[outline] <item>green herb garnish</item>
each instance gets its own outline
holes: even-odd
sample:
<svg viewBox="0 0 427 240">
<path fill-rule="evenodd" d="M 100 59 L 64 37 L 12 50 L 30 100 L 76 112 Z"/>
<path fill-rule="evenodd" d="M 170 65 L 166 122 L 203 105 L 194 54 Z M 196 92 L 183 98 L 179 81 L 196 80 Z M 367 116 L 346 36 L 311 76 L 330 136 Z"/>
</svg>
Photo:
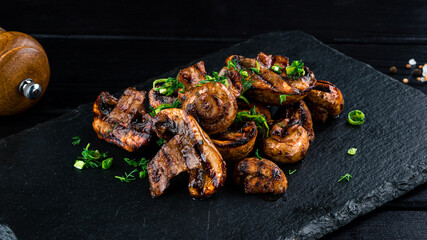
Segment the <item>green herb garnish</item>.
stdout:
<svg viewBox="0 0 427 240">
<path fill-rule="evenodd" d="M 352 177 L 350 174 L 346 173 L 345 175 L 340 178 L 341 179 L 337 181 L 340 182 L 345 179 L 348 183 Z"/>
<path fill-rule="evenodd" d="M 250 81 L 248 78 L 249 75 L 248 75 L 247 71 L 241 69 L 240 71 L 239 71 L 242 77 L 241 82 L 242 80 L 242 90 L 239 97 L 238 98 L 243 100 L 244 101 L 248 104 L 250 104 L 246 97 L 243 96 L 244 93 L 251 88 L 253 81 Z"/>
<path fill-rule="evenodd" d="M 351 148 L 349 149 L 348 149 L 347 153 L 350 155 L 355 155 L 357 150 L 357 148 Z"/>
<path fill-rule="evenodd" d="M 254 68 L 252 67 L 251 69 L 253 73 L 260 74 L 261 73 L 260 69 L 260 65 L 258 61 L 256 59 L 256 66 L 258 67 Z"/>
<path fill-rule="evenodd" d="M 137 178 L 132 174 L 138 171 L 138 169 L 134 169 L 133 171 L 129 173 L 129 174 L 125 172 L 125 176 L 116 176 L 114 177 L 118 179 L 122 182 L 130 183 L 128 182 L 133 181 Z"/>
<path fill-rule="evenodd" d="M 293 61 L 291 65 L 291 66 L 286 67 L 286 74 L 292 78 L 297 78 L 305 75 L 304 64 L 301 59 L 300 61 Z"/>
<path fill-rule="evenodd" d="M 106 158 L 108 159 L 104 159 L 102 162 L 102 168 L 105 169 L 109 169 L 111 166 L 113 162 L 113 158 Z"/>
<path fill-rule="evenodd" d="M 73 145 L 77 145 L 80 144 L 81 140 L 82 139 L 78 136 L 76 136 L 71 139 L 76 140 L 72 142 Z"/>
<path fill-rule="evenodd" d="M 158 146 L 162 146 L 165 142 L 166 144 L 166 140 L 162 138 L 161 138 L 156 141 L 156 142 Z"/>
<path fill-rule="evenodd" d="M 101 153 L 97 150 L 91 150 L 89 149 L 90 143 L 88 143 L 85 149 L 84 147 L 83 150 L 81 153 L 82 156 L 79 156 L 76 161 L 74 165 L 76 168 L 85 166 L 87 168 L 89 167 L 94 168 L 98 168 L 102 164 L 98 161 L 107 157 L 107 153 Z M 77 161 L 82 161 L 84 162 L 83 166 L 80 166 L 83 164 Z"/>
<path fill-rule="evenodd" d="M 133 167 L 137 168 L 140 167 L 141 169 L 141 171 L 139 173 L 139 177 L 142 178 L 146 176 L 147 174 L 147 164 L 150 160 L 143 157 L 138 161 L 137 161 L 134 159 L 124 158 L 127 164 Z M 134 169 L 136 170 L 138 169 Z"/>
<path fill-rule="evenodd" d="M 80 160 L 76 160 L 74 166 L 74 167 L 78 169 L 82 169 L 85 165 L 85 162 Z"/>
<path fill-rule="evenodd" d="M 296 169 L 292 170 L 294 171 L 289 170 L 289 175 L 291 175 L 296 172 Z"/>
<path fill-rule="evenodd" d="M 282 73 L 281 69 L 282 71 L 283 67 L 280 67 L 276 62 L 274 65 L 270 67 L 271 70 L 278 74 L 281 74 Z"/>
<path fill-rule="evenodd" d="M 167 96 L 172 96 L 176 90 L 180 88 L 184 89 L 185 87 L 184 85 L 175 78 L 169 77 L 170 78 L 158 79 L 153 82 L 153 87 L 154 91 L 158 91 L 161 94 Z M 160 83 L 164 83 L 159 87 L 156 85 Z"/>
<path fill-rule="evenodd" d="M 359 110 L 354 110 L 348 113 L 348 122 L 352 125 L 359 125 L 363 124 L 365 120 L 365 116 L 363 112 Z"/>
<path fill-rule="evenodd" d="M 262 160 L 262 158 L 259 154 L 259 149 L 256 149 L 255 153 L 256 157 L 260 160 Z"/>
<path fill-rule="evenodd" d="M 233 69 L 237 70 L 237 63 L 235 59 L 231 60 L 230 62 L 230 59 L 227 63 L 227 67 L 230 71 L 231 68 L 235 68 Z"/>
<path fill-rule="evenodd" d="M 259 131 L 260 131 L 265 127 L 267 131 L 266 135 L 268 138 L 269 131 L 269 127 L 266 118 L 261 114 L 256 112 L 255 107 L 255 106 L 249 111 L 244 111 L 238 112 L 234 121 L 235 122 L 241 122 L 250 121 L 254 121 Z"/>
<path fill-rule="evenodd" d="M 278 123 L 276 124 L 282 127 L 285 128 L 287 127 L 281 123 Z"/>
<path fill-rule="evenodd" d="M 199 82 L 200 83 L 196 86 L 200 86 L 206 83 L 211 82 L 212 82 L 215 87 L 215 83 L 221 83 L 228 87 L 229 87 L 229 83 L 226 77 L 227 76 L 219 76 L 219 73 L 214 71 L 212 74 L 212 76 L 208 75 L 205 75 L 205 77 L 206 79 Z"/>
<path fill-rule="evenodd" d="M 181 104 L 179 100 L 177 98 L 173 103 L 172 105 L 171 105 L 167 103 L 162 104 L 160 105 L 156 108 L 155 109 L 151 108 L 150 108 L 151 110 L 150 115 L 153 117 L 162 110 L 164 109 L 173 108 L 180 108 L 181 106 Z"/>
<path fill-rule="evenodd" d="M 286 97 L 289 96 L 291 95 L 289 95 L 283 94 L 285 95 L 280 95 L 280 104 L 281 104 L 286 101 Z"/>
</svg>

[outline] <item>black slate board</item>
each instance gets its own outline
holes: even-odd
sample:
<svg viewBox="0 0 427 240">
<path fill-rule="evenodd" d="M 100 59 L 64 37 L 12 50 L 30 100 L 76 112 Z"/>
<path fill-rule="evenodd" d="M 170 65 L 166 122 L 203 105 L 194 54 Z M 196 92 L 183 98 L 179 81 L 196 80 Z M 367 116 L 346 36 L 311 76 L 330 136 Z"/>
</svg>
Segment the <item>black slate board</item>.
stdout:
<svg viewBox="0 0 427 240">
<path fill-rule="evenodd" d="M 126 166 L 122 158 L 147 156 L 153 153 L 131 154 L 98 139 L 91 127 L 91 104 L 84 105 L 66 115 L 9 137 L 0 140 L 0 157 L 2 164 L 0 171 L 0 223 L 9 226 L 19 239 L 137 239 L 189 239 L 264 239 L 318 238 L 427 181 L 427 149 L 425 145 L 427 133 L 427 96 L 419 91 L 406 86 L 376 71 L 367 65 L 345 56 L 323 44 L 311 36 L 301 32 L 279 32 L 257 36 L 245 42 L 203 58 L 208 71 L 219 70 L 226 56 L 236 54 L 253 57 L 260 51 L 288 56 L 292 59 L 303 59 L 318 78 L 331 81 L 341 89 L 346 100 L 344 114 L 328 123 L 316 126 L 316 137 L 303 161 L 293 166 L 282 166 L 286 174 L 289 169 L 297 169 L 296 173 L 288 175 L 289 187 L 285 196 L 274 202 L 266 201 L 262 196 L 246 195 L 230 183 L 211 198 L 203 200 L 192 200 L 188 194 L 185 176 L 181 176 L 172 183 L 170 189 L 160 199 L 151 199 L 147 180 L 123 184 L 113 177 L 134 170 Z M 108 152 L 116 160 L 111 170 L 94 169 L 76 170 L 73 166 L 75 158 L 89 141 L 95 149 Z M 361 109 L 368 117 L 364 125 L 356 127 L 346 124 L 346 114 L 353 109 Z M 349 182 L 338 182 L 339 177 L 349 172 L 354 178 Z M 79 146 L 71 146 L 71 137 L 79 135 L 83 140 Z M 351 157 L 345 152 L 352 147 L 358 147 L 357 155 Z M 152 80 L 136 86 L 142 89 L 148 89 Z M 175 76 L 178 68 L 162 76 Z"/>
</svg>

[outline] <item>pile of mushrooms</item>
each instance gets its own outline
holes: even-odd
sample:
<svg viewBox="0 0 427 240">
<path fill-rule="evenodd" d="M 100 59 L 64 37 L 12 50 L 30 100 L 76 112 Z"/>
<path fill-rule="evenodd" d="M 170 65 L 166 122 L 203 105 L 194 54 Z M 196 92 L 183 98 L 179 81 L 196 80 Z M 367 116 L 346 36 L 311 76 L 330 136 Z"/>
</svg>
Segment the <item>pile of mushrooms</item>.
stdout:
<svg viewBox="0 0 427 240">
<path fill-rule="evenodd" d="M 149 144 L 154 135 L 166 141 L 147 166 L 151 195 L 157 197 L 163 194 L 172 178 L 183 172 L 189 172 L 189 194 L 195 198 L 204 198 L 213 194 L 224 185 L 227 173 L 226 166 L 233 169 L 233 180 L 238 185 L 243 185 L 245 193 L 264 193 L 283 194 L 288 186 L 286 176 L 276 163 L 293 164 L 304 158 L 311 143 L 314 139 L 313 120 L 325 122 L 331 117 L 335 117 L 342 112 L 344 104 L 343 96 L 337 87 L 326 81 L 316 80 L 313 72 L 299 61 L 290 62 L 287 57 L 267 54 L 260 52 L 255 59 L 237 55 L 229 56 L 219 73 L 207 74 L 203 61 L 180 71 L 176 78 L 159 79 L 153 82 L 153 87 L 148 94 L 148 103 L 152 113 L 147 114 L 143 105 L 145 98 L 145 92 L 129 88 L 119 100 L 104 92 L 98 98 L 94 106 L 94 128 L 100 138 L 114 143 L 129 151 L 135 151 Z M 265 158 L 257 157 L 249 157 L 258 147 Z M 275 120 L 270 116 L 272 107 L 276 109 Z M 120 126 L 113 129 L 116 123 Z M 132 92 L 134 97 L 128 97 Z M 121 120 L 116 117 L 121 116 Z"/>
</svg>

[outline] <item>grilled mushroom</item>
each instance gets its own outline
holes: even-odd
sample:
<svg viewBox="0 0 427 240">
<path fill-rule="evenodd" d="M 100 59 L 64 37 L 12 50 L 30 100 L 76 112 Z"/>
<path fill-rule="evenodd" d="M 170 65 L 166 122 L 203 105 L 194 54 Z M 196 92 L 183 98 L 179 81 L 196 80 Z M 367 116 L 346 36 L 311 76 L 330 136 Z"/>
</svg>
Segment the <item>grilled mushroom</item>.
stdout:
<svg viewBox="0 0 427 240">
<path fill-rule="evenodd" d="M 304 67 L 305 75 L 294 79 L 287 75 L 285 70 L 278 74 L 270 69 L 274 64 L 278 64 L 281 68 L 285 68 L 289 63 L 287 57 L 267 55 L 261 52 L 256 59 L 246 58 L 242 56 L 234 55 L 230 56 L 226 59 L 226 63 L 232 62 L 233 68 L 237 71 L 243 70 L 247 72 L 252 83 L 252 86 L 245 95 L 259 102 L 271 105 L 288 105 L 297 102 L 306 96 L 316 82 L 314 75 L 307 67 Z M 281 103 L 280 99 L 280 95 L 287 95 L 286 101 Z"/>
<path fill-rule="evenodd" d="M 340 90 L 336 86 L 329 82 L 321 80 L 318 80 L 315 86 L 308 95 L 305 99 L 306 102 L 311 111 L 314 120 L 325 122 L 329 116 L 333 117 L 337 117 L 342 111 L 344 106 L 344 99 L 342 94 Z"/>
<path fill-rule="evenodd" d="M 237 185 L 244 185 L 244 189 L 245 193 L 264 193 L 283 194 L 287 187 L 287 179 L 285 175 L 281 169 L 277 165 L 271 161 L 266 159 L 259 159 L 254 157 L 252 158 L 247 158 L 241 161 L 236 165 L 234 170 L 233 177 Z"/>
<path fill-rule="evenodd" d="M 115 144 L 130 152 L 138 151 L 143 145 L 148 145 L 151 139 L 151 128 L 152 124 L 150 115 L 145 113 L 144 104 L 146 91 L 138 91 L 133 88 L 127 88 L 119 100 L 118 100 L 107 92 L 102 92 L 98 97 L 93 106 L 94 120 L 92 125 L 99 138 Z"/>
<path fill-rule="evenodd" d="M 228 128 L 233 122 L 237 113 L 237 103 L 232 93 L 224 84 L 208 82 L 196 88 L 189 92 L 183 104 L 182 109 L 184 110 L 194 117 L 200 125 L 209 135 L 221 132 Z"/>
<path fill-rule="evenodd" d="M 286 163 L 294 163 L 304 158 L 308 149 L 310 141 L 314 139 L 314 135 L 310 113 L 307 107 L 303 101 L 301 101 L 289 106 L 284 110 L 284 118 L 270 128 L 270 136 L 264 140 L 263 146 L 263 150 L 266 156 L 275 161 Z"/>
<path fill-rule="evenodd" d="M 147 168 L 150 185 L 151 196 L 156 197 L 160 196 L 169 185 L 170 179 L 184 171 L 188 172 L 190 178 L 188 187 L 191 196 L 195 198 L 201 198 L 209 196 L 216 192 L 224 184 L 226 176 L 226 166 L 219 152 L 215 147 L 208 135 L 203 131 L 194 118 L 181 109 L 164 109 L 158 113 L 154 119 L 154 124 L 153 128 L 159 138 L 163 138 L 170 141 L 163 145 L 161 149 L 152 160 L 148 163 Z"/>
<path fill-rule="evenodd" d="M 180 71 L 177 77 L 177 80 L 182 83 L 185 87 L 185 91 L 190 91 L 197 86 L 200 82 L 201 81 L 206 79 L 205 76 L 207 73 L 205 69 L 204 63 L 205 62 L 201 61 L 194 65 L 180 70 Z"/>
<path fill-rule="evenodd" d="M 234 163 L 246 157 L 253 149 L 254 145 L 256 141 L 257 133 L 257 127 L 253 121 L 248 122 L 235 123 L 223 132 L 222 132 L 211 137 L 214 144 L 224 159 L 228 162 Z"/>
</svg>

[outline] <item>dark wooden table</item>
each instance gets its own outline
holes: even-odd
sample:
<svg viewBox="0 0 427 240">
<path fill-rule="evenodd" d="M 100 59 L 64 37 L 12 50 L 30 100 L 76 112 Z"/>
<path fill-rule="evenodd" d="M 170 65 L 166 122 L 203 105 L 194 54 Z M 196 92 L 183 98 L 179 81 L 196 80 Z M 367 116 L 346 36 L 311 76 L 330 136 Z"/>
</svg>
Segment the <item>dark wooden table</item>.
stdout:
<svg viewBox="0 0 427 240">
<path fill-rule="evenodd" d="M 127 87 L 146 80 L 199 57 L 233 45 L 254 35 L 270 31 L 301 30 L 311 34 L 345 54 L 371 65 L 376 69 L 388 75 L 389 66 L 396 65 L 399 72 L 393 76 L 399 81 L 410 76 L 410 70 L 405 69 L 405 65 L 412 57 L 420 64 L 427 63 L 427 3 L 423 1 L 378 1 L 374 3 L 368 0 L 356 1 L 294 1 L 286 3 L 278 1 L 260 1 L 253 3 L 242 1 L 213 2 L 195 1 L 185 4 L 179 1 L 172 2 L 144 3 L 140 1 L 91 1 L 76 0 L 70 3 L 49 0 L 35 1 L 21 0 L 2 3 L 1 27 L 27 33 L 35 37 L 44 47 L 49 57 L 51 68 L 51 81 L 45 96 L 34 108 L 23 114 L 9 117 L 0 117 L 0 137 L 5 137 L 61 115 L 81 104 L 93 101 L 102 90 L 117 92 Z M 424 185 L 370 213 L 325 237 L 327 239 L 427 239 L 427 186 Z M 427 83 L 421 83 L 411 76 L 408 85 L 427 93 Z M 419 140 L 426 142 L 427 137 Z"/>
</svg>

